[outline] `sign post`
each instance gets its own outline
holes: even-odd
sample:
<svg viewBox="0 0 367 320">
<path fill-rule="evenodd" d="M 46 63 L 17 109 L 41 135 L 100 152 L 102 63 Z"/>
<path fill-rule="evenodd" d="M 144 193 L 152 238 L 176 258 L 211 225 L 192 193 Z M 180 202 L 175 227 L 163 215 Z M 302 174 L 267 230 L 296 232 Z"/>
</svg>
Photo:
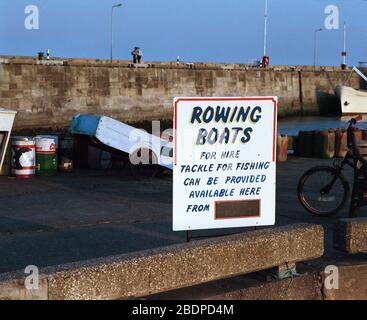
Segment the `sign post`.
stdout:
<svg viewBox="0 0 367 320">
<path fill-rule="evenodd" d="M 180 231 L 241 227 L 251 227 L 271 225 L 275 225 L 276 151 L 277 117 L 277 97 L 252 97 L 240 98 L 174 98 L 174 148 L 173 181 L 173 231 Z"/>
</svg>

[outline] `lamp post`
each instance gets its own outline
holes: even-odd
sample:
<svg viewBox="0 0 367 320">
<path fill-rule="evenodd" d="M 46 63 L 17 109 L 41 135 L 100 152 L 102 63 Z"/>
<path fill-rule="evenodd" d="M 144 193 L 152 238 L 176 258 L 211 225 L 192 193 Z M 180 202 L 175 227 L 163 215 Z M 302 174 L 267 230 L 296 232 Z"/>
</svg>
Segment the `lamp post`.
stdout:
<svg viewBox="0 0 367 320">
<path fill-rule="evenodd" d="M 347 47 L 347 26 L 346 22 L 344 22 L 343 35 L 343 45 L 342 58 L 342 63 L 341 67 L 343 70 L 346 69 L 347 65 L 346 64 L 347 50 L 346 45 Z"/>
<path fill-rule="evenodd" d="M 267 32 L 268 14 L 268 0 L 265 0 L 265 4 L 264 19 L 264 35 L 263 52 L 263 56 L 266 56 L 267 54 Z"/>
<path fill-rule="evenodd" d="M 110 60 L 112 63 L 113 57 L 113 15 L 114 9 L 122 6 L 122 5 L 120 2 L 119 4 L 113 5 L 111 9 L 111 22 L 110 39 Z"/>
<path fill-rule="evenodd" d="M 323 31 L 323 29 L 321 28 L 317 29 L 316 29 L 314 33 L 314 69 L 316 68 L 316 64 L 317 52 L 317 33 Z"/>
<path fill-rule="evenodd" d="M 267 55 L 267 36 L 268 18 L 268 0 L 265 0 L 264 17 L 264 35 L 263 52 L 262 65 L 264 68 L 268 66 L 269 62 L 269 58 Z"/>
</svg>

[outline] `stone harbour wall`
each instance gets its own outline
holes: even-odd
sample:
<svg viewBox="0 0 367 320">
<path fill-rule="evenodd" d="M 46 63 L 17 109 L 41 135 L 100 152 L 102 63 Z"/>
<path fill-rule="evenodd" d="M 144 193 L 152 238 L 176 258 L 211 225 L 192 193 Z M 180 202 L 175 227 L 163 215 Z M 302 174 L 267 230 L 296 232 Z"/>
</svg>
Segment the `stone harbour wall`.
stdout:
<svg viewBox="0 0 367 320">
<path fill-rule="evenodd" d="M 103 60 L 61 59 L 39 61 L 34 58 L 20 57 L 1 57 L 0 62 L 0 107 L 19 111 L 14 126 L 14 130 L 47 128 L 54 129 L 67 128 L 73 115 L 77 113 L 106 115 L 125 122 L 132 123 L 155 120 L 171 120 L 173 116 L 172 100 L 175 96 L 256 96 L 277 95 L 279 99 L 279 115 L 318 114 L 322 108 L 338 112 L 339 106 L 334 96 L 335 85 L 346 83 L 349 78 L 349 84 L 357 89 L 361 86 L 359 77 L 349 71 L 343 71 L 338 68 L 321 68 L 278 66 L 264 70 L 242 65 L 210 64 L 200 63 L 148 63 L 135 66 L 126 61 L 111 62 Z"/>
</svg>

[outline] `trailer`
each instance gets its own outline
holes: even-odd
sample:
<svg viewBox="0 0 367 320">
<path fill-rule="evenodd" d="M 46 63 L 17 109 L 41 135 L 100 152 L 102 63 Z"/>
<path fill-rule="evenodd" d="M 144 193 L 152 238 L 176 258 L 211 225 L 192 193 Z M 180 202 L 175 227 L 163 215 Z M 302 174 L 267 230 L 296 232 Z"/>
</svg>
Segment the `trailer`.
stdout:
<svg viewBox="0 0 367 320">
<path fill-rule="evenodd" d="M 70 130 L 73 135 L 80 135 L 89 137 L 96 145 L 111 152 L 123 153 L 129 156 L 130 163 L 133 165 L 157 165 L 164 168 L 172 170 L 173 164 L 173 145 L 171 139 L 163 139 L 147 132 L 106 116 L 94 115 L 84 115 L 78 114 L 73 117 Z"/>
</svg>

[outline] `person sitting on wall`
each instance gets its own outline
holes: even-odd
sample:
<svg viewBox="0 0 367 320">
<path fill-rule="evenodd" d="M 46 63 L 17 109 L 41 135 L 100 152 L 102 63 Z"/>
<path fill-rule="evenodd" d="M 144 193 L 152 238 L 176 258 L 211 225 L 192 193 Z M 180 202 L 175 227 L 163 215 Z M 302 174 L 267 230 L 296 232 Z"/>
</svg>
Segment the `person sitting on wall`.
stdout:
<svg viewBox="0 0 367 320">
<path fill-rule="evenodd" d="M 139 63 L 141 63 L 142 57 L 142 51 L 139 47 L 135 47 L 133 51 L 132 52 L 133 58 L 133 62 L 134 64 Z"/>
<path fill-rule="evenodd" d="M 136 56 L 137 47 L 135 47 L 135 48 L 131 53 L 131 54 L 133 58 L 133 62 L 134 64 L 137 63 L 137 54 Z"/>
</svg>

